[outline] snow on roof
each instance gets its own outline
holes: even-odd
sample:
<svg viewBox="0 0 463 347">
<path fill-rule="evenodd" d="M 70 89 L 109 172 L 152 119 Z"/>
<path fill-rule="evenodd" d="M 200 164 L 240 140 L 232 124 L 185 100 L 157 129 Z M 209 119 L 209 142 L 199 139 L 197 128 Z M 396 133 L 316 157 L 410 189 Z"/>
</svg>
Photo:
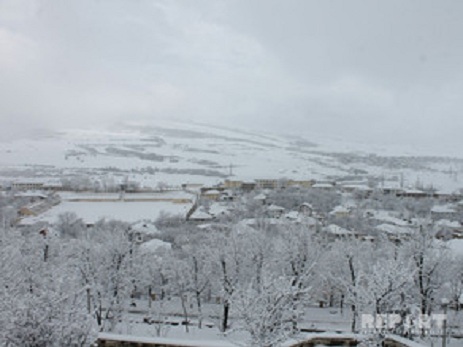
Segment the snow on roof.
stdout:
<svg viewBox="0 0 463 347">
<path fill-rule="evenodd" d="M 432 213 L 444 213 L 442 214 L 449 213 L 455 213 L 455 211 L 451 205 L 436 205 L 438 206 L 434 206 L 431 210 Z"/>
<path fill-rule="evenodd" d="M 275 218 L 247 218 L 242 220 L 237 224 L 241 225 L 240 224 L 249 226 L 264 225 L 281 225 L 286 223 L 287 224 L 288 222 L 281 219 Z"/>
<path fill-rule="evenodd" d="M 267 209 L 270 211 L 284 211 L 285 209 L 286 208 L 277 205 L 271 204 L 273 205 L 270 205 Z"/>
<path fill-rule="evenodd" d="M 299 206 L 302 207 L 306 207 L 312 209 L 313 209 L 313 207 L 310 203 L 306 202 L 303 203 Z"/>
<path fill-rule="evenodd" d="M 402 187 L 401 187 L 399 182 L 395 182 L 389 181 L 387 182 L 383 182 L 385 183 L 381 185 L 381 189 L 386 190 L 402 190 Z"/>
<path fill-rule="evenodd" d="M 354 234 L 350 231 L 335 224 L 331 224 L 324 228 L 324 229 L 327 233 L 339 235 L 350 235 Z"/>
<path fill-rule="evenodd" d="M 384 223 L 377 226 L 376 227 L 377 230 L 389 234 L 406 234 L 408 235 L 413 233 L 413 231 L 411 228 L 400 226 L 388 224 Z"/>
<path fill-rule="evenodd" d="M 265 200 L 267 198 L 266 195 L 261 193 L 261 194 L 256 195 L 253 199 L 256 200 Z"/>
<path fill-rule="evenodd" d="M 409 188 L 411 189 L 405 189 L 404 192 L 408 194 L 427 194 L 424 191 L 416 189 L 413 189 Z"/>
<path fill-rule="evenodd" d="M 373 213 L 373 219 L 378 221 L 385 222 L 388 224 L 392 224 L 398 226 L 409 226 L 410 224 L 409 222 L 404 220 L 390 215 L 386 212 L 385 214 L 384 212 L 386 211 L 382 211 L 383 213 Z"/>
<path fill-rule="evenodd" d="M 188 218 L 191 220 L 209 220 L 213 219 L 213 216 L 212 216 L 206 212 L 198 209 Z"/>
<path fill-rule="evenodd" d="M 213 216 L 224 215 L 229 213 L 229 210 L 227 206 L 219 203 L 214 203 L 210 205 L 209 210 L 209 214 L 211 214 Z"/>
<path fill-rule="evenodd" d="M 372 191 L 372 187 L 371 189 L 369 186 L 362 184 L 347 184 L 342 186 L 344 187 L 342 188 L 346 188 L 361 191 Z"/>
<path fill-rule="evenodd" d="M 300 214 L 296 211 L 291 211 L 287 213 L 283 216 L 288 219 L 294 220 L 298 219 L 299 215 Z"/>
<path fill-rule="evenodd" d="M 217 195 L 221 194 L 218 190 L 212 189 L 213 190 L 209 190 L 203 193 L 203 195 Z"/>
<path fill-rule="evenodd" d="M 47 195 L 41 192 L 37 191 L 27 191 L 25 192 L 19 192 L 14 195 L 16 197 L 32 197 L 47 198 Z"/>
<path fill-rule="evenodd" d="M 149 222 L 145 221 L 140 221 L 132 226 L 132 230 L 136 232 L 138 232 L 149 235 L 158 235 L 159 231 L 154 223 Z"/>
<path fill-rule="evenodd" d="M 441 219 L 436 222 L 437 227 L 438 226 L 441 227 L 445 227 L 455 229 L 461 228 L 462 226 L 460 222 L 456 221 L 452 221 L 445 219 Z"/>
<path fill-rule="evenodd" d="M 346 214 L 350 213 L 350 209 L 344 206 L 338 205 L 329 213 L 332 214 Z"/>
<path fill-rule="evenodd" d="M 334 186 L 333 184 L 329 183 L 317 183 L 313 185 L 312 184 L 312 188 L 333 188 Z"/>
</svg>

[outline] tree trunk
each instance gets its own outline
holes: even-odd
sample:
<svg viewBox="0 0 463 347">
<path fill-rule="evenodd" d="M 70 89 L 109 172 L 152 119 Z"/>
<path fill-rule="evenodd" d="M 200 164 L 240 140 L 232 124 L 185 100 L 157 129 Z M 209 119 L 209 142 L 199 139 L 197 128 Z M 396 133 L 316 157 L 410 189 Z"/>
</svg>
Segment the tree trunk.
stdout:
<svg viewBox="0 0 463 347">
<path fill-rule="evenodd" d="M 224 332 L 226 331 L 228 326 L 229 312 L 229 304 L 228 300 L 225 300 L 223 307 L 223 313 L 222 328 L 222 332 Z"/>
</svg>

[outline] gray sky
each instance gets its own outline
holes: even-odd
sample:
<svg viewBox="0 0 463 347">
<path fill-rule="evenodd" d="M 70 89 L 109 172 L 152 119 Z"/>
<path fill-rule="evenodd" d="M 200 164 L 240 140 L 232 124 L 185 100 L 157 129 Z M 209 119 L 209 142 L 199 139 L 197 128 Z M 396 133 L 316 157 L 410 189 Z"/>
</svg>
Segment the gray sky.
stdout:
<svg viewBox="0 0 463 347">
<path fill-rule="evenodd" d="M 111 0 L 37 1 L 25 0 L 0 0 L 0 117 L 3 137 L 17 133 L 19 128 L 27 132 L 37 129 L 82 126 L 95 122 L 100 125 L 126 119 L 149 120 L 172 118 L 258 129 L 273 132 L 317 133 L 352 140 L 427 145 L 431 143 L 443 148 L 462 145 L 463 111 L 463 0 L 365 0 L 361 1 L 329 0 L 213 0 L 205 1 Z"/>
</svg>

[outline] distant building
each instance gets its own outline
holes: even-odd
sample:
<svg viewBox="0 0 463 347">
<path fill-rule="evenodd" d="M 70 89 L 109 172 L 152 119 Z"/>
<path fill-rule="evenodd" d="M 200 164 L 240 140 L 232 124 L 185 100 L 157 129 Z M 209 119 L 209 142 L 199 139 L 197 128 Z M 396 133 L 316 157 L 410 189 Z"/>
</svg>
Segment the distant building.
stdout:
<svg viewBox="0 0 463 347">
<path fill-rule="evenodd" d="M 27 180 L 23 180 L 25 181 L 18 181 L 12 182 L 11 186 L 13 189 L 20 190 L 35 190 L 42 189 L 44 185 L 44 181 Z"/>
<path fill-rule="evenodd" d="M 255 182 L 256 184 L 256 188 L 261 189 L 275 189 L 279 188 L 280 184 L 278 179 L 256 179 Z"/>
<path fill-rule="evenodd" d="M 243 182 L 238 180 L 225 180 L 224 184 L 222 185 L 227 189 L 241 189 L 242 187 Z"/>
<path fill-rule="evenodd" d="M 453 206 L 451 205 L 435 205 L 431 210 L 431 216 L 434 220 L 445 219 L 454 220 L 457 216 L 457 212 Z"/>
<path fill-rule="evenodd" d="M 201 197 L 206 199 L 209 200 L 216 201 L 220 199 L 221 193 L 219 190 L 215 189 L 209 189 L 211 190 L 206 190 L 202 191 Z"/>
<path fill-rule="evenodd" d="M 334 188 L 336 186 L 333 183 L 329 182 L 320 182 L 312 185 L 313 190 L 314 189 L 323 190 L 330 190 Z"/>
</svg>

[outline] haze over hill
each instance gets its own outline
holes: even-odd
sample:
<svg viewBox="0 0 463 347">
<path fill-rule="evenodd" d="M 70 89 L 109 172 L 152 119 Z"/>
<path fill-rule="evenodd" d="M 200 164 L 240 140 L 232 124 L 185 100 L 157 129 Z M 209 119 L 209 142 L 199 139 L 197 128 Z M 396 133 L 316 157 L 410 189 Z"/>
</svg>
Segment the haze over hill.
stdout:
<svg viewBox="0 0 463 347">
<path fill-rule="evenodd" d="M 99 127 L 128 119 L 153 122 L 169 119 L 210 123 L 274 133 L 318 134 L 348 141 L 383 145 L 413 146 L 444 155 L 453 154 L 461 144 L 463 72 L 462 2 L 454 0 L 436 1 L 424 0 L 375 2 L 355 0 L 347 2 L 327 1 L 195 1 L 194 5 L 184 1 L 97 1 L 89 0 L 68 2 L 54 1 L 2 0 L 0 4 L 0 100 L 1 140 L 34 135 L 38 131 L 90 126 Z"/>
</svg>

